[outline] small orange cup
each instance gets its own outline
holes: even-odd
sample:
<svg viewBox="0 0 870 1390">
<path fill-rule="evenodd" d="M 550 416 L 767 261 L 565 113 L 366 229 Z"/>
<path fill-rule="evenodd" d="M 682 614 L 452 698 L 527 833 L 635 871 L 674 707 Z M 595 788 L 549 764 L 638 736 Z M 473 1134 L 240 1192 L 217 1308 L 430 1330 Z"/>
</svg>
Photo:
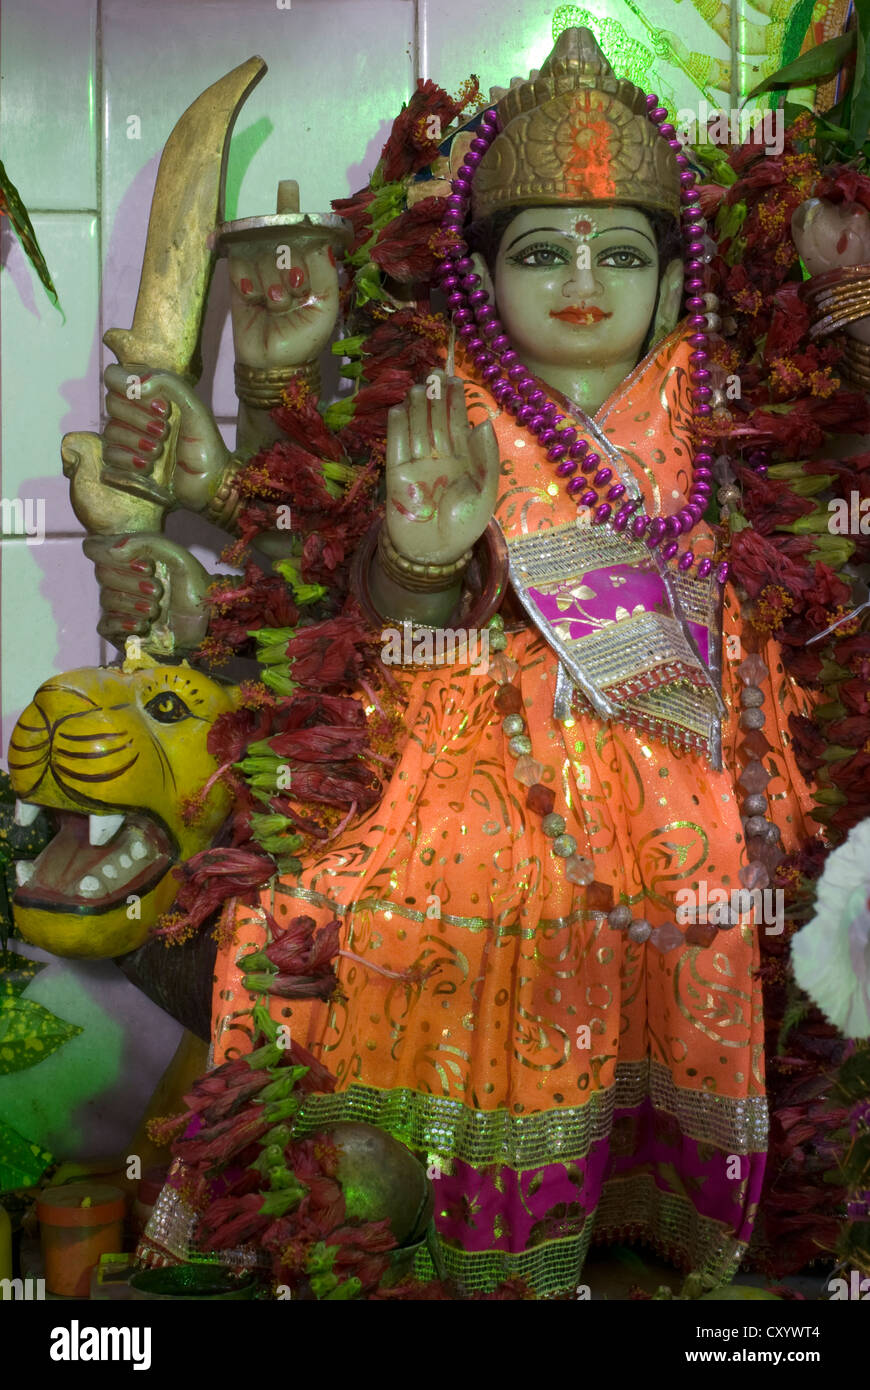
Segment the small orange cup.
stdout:
<svg viewBox="0 0 870 1390">
<path fill-rule="evenodd" d="M 89 1298 L 90 1272 L 104 1254 L 116 1253 L 122 1249 L 126 1197 L 118 1188 L 90 1183 L 78 1183 L 43 1190 L 37 1202 L 46 1285 L 48 1292 L 68 1297 Z M 81 1205 L 89 1198 L 89 1206 Z"/>
</svg>

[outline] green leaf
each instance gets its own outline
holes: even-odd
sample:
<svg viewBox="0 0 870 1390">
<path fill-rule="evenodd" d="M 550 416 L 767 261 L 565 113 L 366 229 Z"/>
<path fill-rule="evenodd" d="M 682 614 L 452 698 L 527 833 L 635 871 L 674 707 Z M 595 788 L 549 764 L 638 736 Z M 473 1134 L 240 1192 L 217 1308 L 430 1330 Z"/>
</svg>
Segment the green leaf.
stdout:
<svg viewBox="0 0 870 1390">
<path fill-rule="evenodd" d="M 728 162 L 727 156 L 718 145 L 711 143 L 698 143 L 693 148 L 693 153 L 701 164 L 710 171 L 708 181 L 726 187 L 738 181 L 738 174 Z"/>
<path fill-rule="evenodd" d="M 830 762 L 839 761 L 855 755 L 857 749 L 853 747 L 847 747 L 840 745 L 828 745 L 822 757 L 824 762 Z"/>
<path fill-rule="evenodd" d="M 298 684 L 290 679 L 288 668 L 283 670 L 275 666 L 266 666 L 261 670 L 260 679 L 264 685 L 278 695 L 285 697 L 292 695 Z"/>
<path fill-rule="evenodd" d="M 855 75 L 852 87 L 852 105 L 850 125 L 850 134 L 854 143 L 860 148 L 867 138 L 870 127 L 870 79 L 867 72 L 867 43 L 870 36 L 870 0 L 856 0 L 855 7 L 857 14 L 857 49 Z"/>
<path fill-rule="evenodd" d="M 54 1160 L 52 1155 L 38 1145 L 27 1140 L 5 1122 L 0 1121 L 0 1192 L 9 1192 L 35 1185 Z"/>
<path fill-rule="evenodd" d="M 0 1075 L 10 1074 L 37 1065 L 82 1031 L 81 1027 L 63 1021 L 33 1000 L 18 998 L 11 1001 L 4 1000 L 0 1009 Z"/>
<path fill-rule="evenodd" d="M 360 307 L 372 299 L 383 301 L 387 299 L 382 287 L 380 270 L 375 263 L 371 262 L 355 275 L 354 283 L 356 302 Z"/>
<path fill-rule="evenodd" d="M 40 248 L 26 209 L 17 190 L 0 161 L 0 211 L 5 210 L 20 241 L 39 278 L 54 302 L 55 306 L 59 307 L 58 296 Z"/>
<path fill-rule="evenodd" d="M 802 103 L 786 100 L 783 104 L 783 119 L 786 126 L 791 126 L 800 116 L 808 113 L 814 116 L 815 114 L 810 106 Z"/>
<path fill-rule="evenodd" d="M 356 1298 L 362 1290 L 362 1283 L 358 1276 L 352 1276 L 331 1291 L 324 1294 L 324 1299 L 330 1301 L 344 1301 Z M 312 1280 L 312 1287 L 314 1287 L 314 1280 Z"/>
<path fill-rule="evenodd" d="M 818 679 L 820 684 L 825 685 L 850 679 L 851 671 L 827 657 L 823 657 Z"/>
<path fill-rule="evenodd" d="M 296 604 L 302 606 L 317 601 L 325 596 L 327 592 L 326 586 L 314 583 L 308 583 L 302 579 L 299 569 L 299 562 L 292 560 L 278 560 L 273 563 L 273 569 L 281 575 L 292 590 Z"/>
<path fill-rule="evenodd" d="M 264 1194 L 263 1206 L 259 1209 L 259 1214 L 276 1218 L 284 1216 L 289 1210 L 298 1205 L 308 1191 L 307 1187 L 295 1180 L 293 1186 Z"/>
<path fill-rule="evenodd" d="M 735 237 L 742 227 L 748 212 L 747 203 L 740 201 L 732 205 L 723 204 L 720 208 L 716 218 L 715 226 L 718 240 Z"/>
<path fill-rule="evenodd" d="M 323 414 L 324 421 L 331 430 L 336 431 L 348 424 L 353 417 L 354 411 L 353 399 L 349 397 L 332 403 L 327 408 Z"/>
<path fill-rule="evenodd" d="M 798 496 L 808 498 L 825 491 L 829 484 L 834 481 L 835 475 L 818 474 L 820 475 L 808 475 L 792 480 L 789 489 Z"/>
<path fill-rule="evenodd" d="M 838 127 L 848 127 L 851 119 L 852 90 L 851 86 L 843 97 L 832 107 L 820 117 Z"/>
<path fill-rule="evenodd" d="M 14 999 L 21 995 L 40 971 L 45 968 L 45 963 L 29 959 L 15 951 L 0 951 L 0 1008 L 6 999 Z"/>
<path fill-rule="evenodd" d="M 811 85 L 823 78 L 827 78 L 838 70 L 857 44 L 857 33 L 853 30 L 845 34 L 836 36 L 809 50 L 790 63 L 767 77 L 747 94 L 746 102 L 768 91 L 780 87 Z"/>
</svg>

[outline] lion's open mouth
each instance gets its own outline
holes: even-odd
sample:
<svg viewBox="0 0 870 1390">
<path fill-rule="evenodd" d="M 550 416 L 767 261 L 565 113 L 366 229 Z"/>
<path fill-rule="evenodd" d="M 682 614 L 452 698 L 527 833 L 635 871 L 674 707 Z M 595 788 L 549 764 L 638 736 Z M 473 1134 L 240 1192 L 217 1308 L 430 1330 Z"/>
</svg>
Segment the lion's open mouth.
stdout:
<svg viewBox="0 0 870 1390">
<path fill-rule="evenodd" d="M 35 860 L 16 862 L 18 884 L 14 901 L 22 907 L 69 913 L 101 914 L 125 902 L 131 893 L 141 898 L 155 886 L 173 864 L 175 857 L 169 833 L 155 820 L 141 811 L 97 815 L 65 811 L 19 801 L 16 806 L 16 820 L 23 825 L 34 819 L 40 809 L 48 809 L 60 824 L 55 836 Z"/>
</svg>

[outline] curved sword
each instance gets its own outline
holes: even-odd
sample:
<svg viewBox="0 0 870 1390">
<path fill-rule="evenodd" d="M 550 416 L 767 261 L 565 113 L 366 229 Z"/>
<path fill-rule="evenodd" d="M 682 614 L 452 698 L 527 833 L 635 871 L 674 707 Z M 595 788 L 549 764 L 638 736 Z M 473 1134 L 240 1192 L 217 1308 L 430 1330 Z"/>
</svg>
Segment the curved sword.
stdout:
<svg viewBox="0 0 870 1390">
<path fill-rule="evenodd" d="M 224 219 L 224 189 L 230 137 L 240 107 L 268 69 L 264 59 L 254 56 L 206 89 L 182 115 L 167 140 L 160 162 L 152 203 L 137 302 L 131 329 L 108 329 L 103 340 L 121 363 L 145 363 L 197 381 L 201 373 L 200 339 L 206 299 L 216 259 L 213 239 L 216 228 Z"/>
<path fill-rule="evenodd" d="M 224 192 L 230 136 L 241 105 L 268 69 L 264 59 L 254 55 L 201 93 L 176 123 L 163 149 L 152 202 L 137 301 L 131 329 L 108 329 L 103 339 L 122 365 L 142 364 L 172 372 L 195 384 L 201 374 L 201 334 L 208 292 L 216 260 L 215 231 L 224 220 Z M 173 404 L 168 419 L 170 434 L 150 476 L 138 479 L 123 470 L 103 466 L 101 436 L 78 431 L 64 437 L 61 451 L 74 511 L 91 536 L 162 530 L 165 513 L 172 503 L 168 483 L 173 467 L 181 411 Z"/>
</svg>

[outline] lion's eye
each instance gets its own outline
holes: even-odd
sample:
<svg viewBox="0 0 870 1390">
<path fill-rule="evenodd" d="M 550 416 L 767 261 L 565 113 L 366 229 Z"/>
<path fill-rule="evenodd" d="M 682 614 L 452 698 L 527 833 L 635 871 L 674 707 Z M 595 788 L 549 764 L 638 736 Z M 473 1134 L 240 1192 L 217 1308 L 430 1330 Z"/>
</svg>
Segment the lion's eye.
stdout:
<svg viewBox="0 0 870 1390">
<path fill-rule="evenodd" d="M 181 698 L 175 693 L 166 691 L 152 697 L 144 706 L 146 712 L 158 722 L 166 724 L 178 722 L 191 716 L 191 712 Z"/>
</svg>

